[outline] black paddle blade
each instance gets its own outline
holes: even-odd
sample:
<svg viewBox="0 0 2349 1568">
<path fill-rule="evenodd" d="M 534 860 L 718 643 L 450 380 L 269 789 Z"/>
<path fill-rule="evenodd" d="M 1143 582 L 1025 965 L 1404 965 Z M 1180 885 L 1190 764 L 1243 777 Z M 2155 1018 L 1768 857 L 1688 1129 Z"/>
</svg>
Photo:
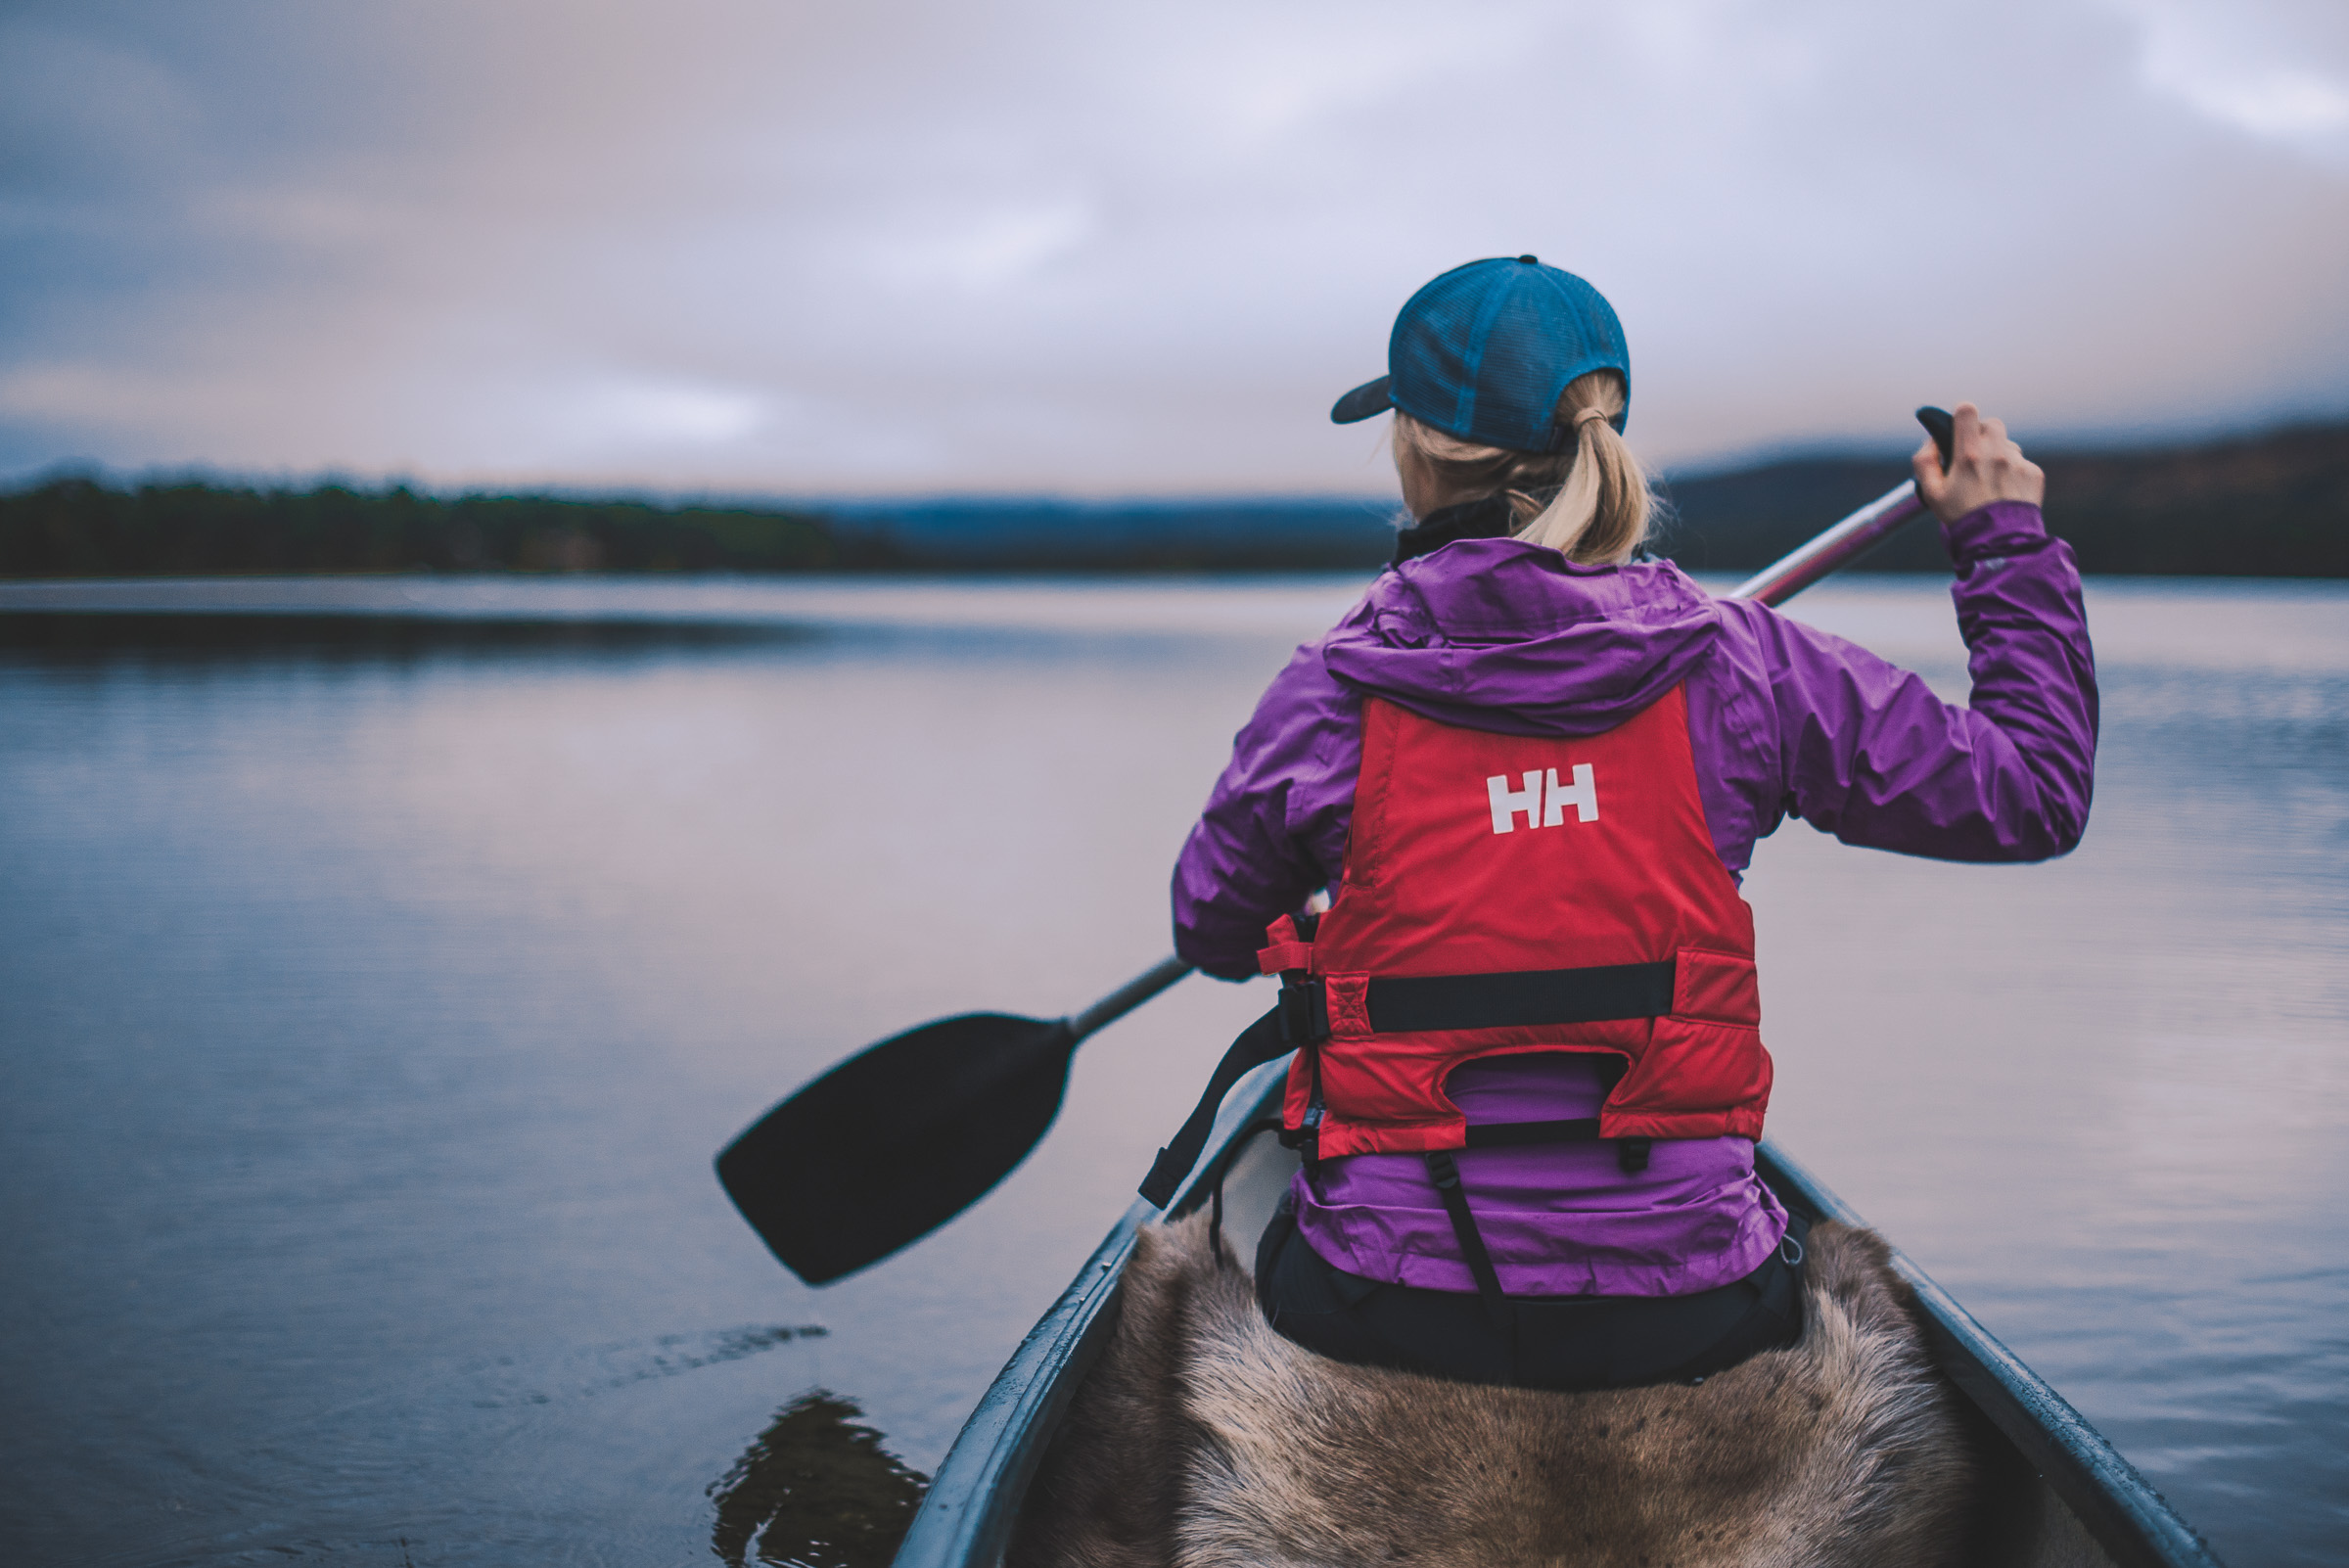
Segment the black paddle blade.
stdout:
<svg viewBox="0 0 2349 1568">
<path fill-rule="evenodd" d="M 729 1197 L 777 1257 L 808 1284 L 823 1284 L 881 1260 L 963 1212 L 1015 1169 L 1048 1130 L 1062 1102 L 1076 1038 L 1064 1022 L 975 1013 L 934 1022 L 873 1045 L 798 1091 L 740 1135 L 716 1157 L 717 1175 Z"/>
</svg>

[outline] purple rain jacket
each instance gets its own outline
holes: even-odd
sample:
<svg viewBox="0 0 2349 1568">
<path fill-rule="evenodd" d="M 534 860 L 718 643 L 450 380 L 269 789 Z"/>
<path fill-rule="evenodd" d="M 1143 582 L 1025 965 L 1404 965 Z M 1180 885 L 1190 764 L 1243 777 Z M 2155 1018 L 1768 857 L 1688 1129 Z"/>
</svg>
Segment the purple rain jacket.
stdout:
<svg viewBox="0 0 2349 1568">
<path fill-rule="evenodd" d="M 2098 703 L 2077 568 L 2069 546 L 2048 534 L 2037 506 L 1998 502 L 1947 526 L 1958 625 L 1970 652 L 1971 706 L 1947 705 L 1922 680 L 1856 645 L 1750 602 L 1715 599 L 1668 562 L 1590 568 L 1511 537 L 1463 537 L 1385 571 L 1335 629 L 1299 649 L 1260 701 L 1178 860 L 1172 885 L 1177 954 L 1222 979 L 1250 978 L 1265 925 L 1340 877 L 1359 758 L 1362 695 L 1371 693 L 1438 721 L 1501 733 L 1582 735 L 1609 729 L 1684 681 L 1698 786 L 1715 848 L 1733 877 L 1749 865 L 1755 842 L 1791 813 L 1853 845 L 1963 861 L 2035 861 L 2069 852 L 2087 825 Z M 1626 1177 L 1603 1145 L 1554 1145 L 1460 1151 L 1462 1177 L 1504 1287 L 1513 1294 L 1681 1294 L 1725 1284 L 1760 1266 L 1785 1222 L 1753 1172 L 1751 1143 L 1727 1138 L 1657 1143 L 1648 1173 Z M 1475 1288 L 1421 1162 L 1407 1155 L 1333 1160 L 1298 1181 L 1301 1233 L 1337 1268 L 1382 1280 L 1455 1291 Z M 1562 1054 L 1470 1063 L 1453 1073 L 1450 1090 L 1472 1122 L 1594 1115 L 1600 1092 L 1594 1069 Z"/>
</svg>

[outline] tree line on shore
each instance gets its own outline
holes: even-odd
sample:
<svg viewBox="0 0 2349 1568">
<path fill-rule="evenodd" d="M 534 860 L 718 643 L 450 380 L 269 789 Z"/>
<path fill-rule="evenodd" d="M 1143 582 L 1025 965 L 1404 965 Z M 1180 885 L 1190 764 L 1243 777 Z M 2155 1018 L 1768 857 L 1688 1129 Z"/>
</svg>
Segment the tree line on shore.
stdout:
<svg viewBox="0 0 2349 1568">
<path fill-rule="evenodd" d="M 2046 518 L 2051 530 L 2073 544 L 2083 571 L 2093 574 L 2242 576 L 2349 576 L 2349 422 L 2306 425 L 2197 444 L 2100 450 L 2025 450 L 2047 473 Z M 1662 549 L 1691 571 L 1756 570 L 1800 544 L 1822 526 L 1882 493 L 1908 472 L 1905 463 L 1830 459 L 1787 462 L 1671 484 L 1678 518 L 1667 526 Z M 1948 559 L 1934 529 L 1907 530 L 1865 559 L 1862 570 L 1947 572 Z"/>
<path fill-rule="evenodd" d="M 397 572 L 700 572 L 793 573 L 998 570 L 1215 571 L 1374 567 L 1392 547 L 1382 506 L 1358 499 L 1099 503 L 987 500 L 862 504 L 831 515 L 788 507 L 687 505 L 535 494 L 437 496 L 400 485 L 370 491 L 337 484 L 276 489 L 192 481 L 114 486 L 89 478 L 58 478 L 0 496 L 0 577 L 37 577 Z M 2349 421 L 2187 446 L 2034 454 L 2049 474 L 2048 519 L 2091 573 L 2349 577 Z M 1753 571 L 1897 483 L 1906 470 L 1896 459 L 1797 460 L 1673 482 L 1659 550 L 1696 571 Z M 1882 548 L 1865 564 L 1872 570 L 1947 570 L 1934 530 L 1918 527 Z"/>
<path fill-rule="evenodd" d="M 812 513 L 768 508 L 657 505 L 642 500 L 479 494 L 442 498 L 400 486 L 370 492 L 340 484 L 269 489 L 191 482 L 114 487 L 86 478 L 63 478 L 0 497 L 0 576 L 25 577 L 345 573 L 420 571 L 805 572 L 882 569 L 901 565 L 878 533 L 843 533 Z"/>
</svg>

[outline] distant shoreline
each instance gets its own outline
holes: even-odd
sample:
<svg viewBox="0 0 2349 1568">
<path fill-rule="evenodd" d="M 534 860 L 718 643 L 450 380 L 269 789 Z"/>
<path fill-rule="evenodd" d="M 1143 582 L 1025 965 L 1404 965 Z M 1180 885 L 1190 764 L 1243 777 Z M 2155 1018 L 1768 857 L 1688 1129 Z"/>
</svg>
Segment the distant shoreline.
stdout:
<svg viewBox="0 0 2349 1568">
<path fill-rule="evenodd" d="M 1176 575 L 1372 570 L 1391 552 L 1394 504 L 1362 498 L 1123 501 L 937 499 L 820 508 L 661 504 L 641 499 L 478 493 L 443 498 L 397 486 L 373 491 L 333 484 L 276 489 L 194 482 L 119 485 L 64 477 L 0 495 L 0 580 L 432 574 L 557 576 L 574 573 L 836 576 Z M 2049 473 L 2049 521 L 2092 575 L 2215 577 L 2349 577 L 2349 420 L 2185 446 L 2034 454 Z M 1657 551 L 1693 571 L 1733 572 L 1757 569 L 1905 478 L 1906 464 L 1876 457 L 1789 460 L 1674 483 Z M 1871 572 L 1946 572 L 1948 563 L 1932 529 L 1910 530 L 1863 563 Z"/>
</svg>

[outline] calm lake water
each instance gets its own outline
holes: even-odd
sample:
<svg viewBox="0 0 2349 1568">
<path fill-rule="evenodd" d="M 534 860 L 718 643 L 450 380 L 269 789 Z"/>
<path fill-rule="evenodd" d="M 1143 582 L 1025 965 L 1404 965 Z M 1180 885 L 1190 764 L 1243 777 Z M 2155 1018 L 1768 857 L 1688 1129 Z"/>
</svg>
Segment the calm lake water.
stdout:
<svg viewBox="0 0 2349 1568">
<path fill-rule="evenodd" d="M 971 1215 L 898 1258 L 821 1292 L 789 1277 L 734 1216 L 710 1172 L 712 1153 L 769 1103 L 853 1047 L 942 1012 L 1072 1010 L 1163 955 L 1166 870 L 1243 716 L 1291 645 L 1340 613 L 1359 579 L 1183 583 L 348 582 L 0 589 L 0 1171 L 8 1254 L 0 1279 L 0 1558 L 12 1564 L 690 1564 L 743 1556 L 740 1478 L 824 1421 L 837 1454 L 848 1401 L 906 1466 L 932 1468 L 985 1383 L 1106 1228 L 1261 992 L 1192 979 L 1084 1047 L 1062 1120 L 1037 1155 Z M 1796 823 L 1762 846 L 1752 877 L 1778 1081 L 1772 1130 L 2102 1427 L 2237 1567 L 2340 1561 L 2349 1530 L 2349 590 L 2340 585 L 2096 583 L 2091 608 L 2106 691 L 2098 800 L 2086 846 L 2050 867 L 1958 867 L 1847 849 Z M 1962 653 L 1939 583 L 1856 577 L 1794 607 L 1963 693 Z M 62 623 L 28 607 L 183 608 L 193 597 L 249 617 Z"/>
</svg>

